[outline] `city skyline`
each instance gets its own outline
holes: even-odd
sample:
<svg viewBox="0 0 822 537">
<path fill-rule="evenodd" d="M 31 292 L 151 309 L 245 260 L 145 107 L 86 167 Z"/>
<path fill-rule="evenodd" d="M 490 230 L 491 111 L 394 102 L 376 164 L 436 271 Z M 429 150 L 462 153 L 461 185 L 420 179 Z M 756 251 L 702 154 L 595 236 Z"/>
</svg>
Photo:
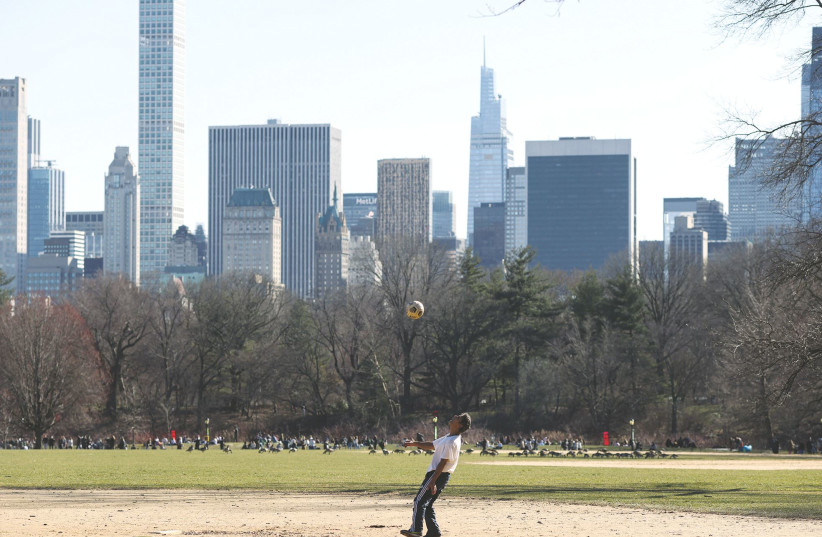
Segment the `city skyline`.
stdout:
<svg viewBox="0 0 822 537">
<path fill-rule="evenodd" d="M 279 210 L 282 233 L 281 281 L 295 296 L 304 297 L 313 296 L 315 269 L 315 243 L 316 215 L 325 212 L 332 199 L 332 192 L 340 192 L 341 131 L 327 124 L 284 124 L 270 119 L 266 124 L 231 126 L 213 126 L 209 128 L 209 173 L 208 177 L 209 225 L 209 274 L 218 275 L 223 273 L 223 261 L 222 222 L 228 203 L 237 188 L 268 188 Z"/>
<path fill-rule="evenodd" d="M 710 147 L 706 142 L 720 134 L 723 106 L 759 109 L 761 119 L 778 121 L 799 116 L 799 75 L 787 58 L 811 43 L 810 24 L 751 40 L 727 39 L 711 27 L 717 7 L 705 0 L 672 21 L 658 21 L 658 5 L 645 0 L 623 6 L 592 2 L 564 3 L 528 2 L 501 17 L 488 16 L 510 2 L 423 2 L 410 6 L 387 6 L 366 0 L 353 6 L 330 6 L 319 15 L 309 6 L 251 0 L 244 9 L 229 8 L 214 0 L 203 0 L 187 6 L 186 65 L 186 226 L 207 222 L 207 126 L 252 123 L 271 116 L 293 123 L 332 123 L 346 133 L 341 193 L 376 191 L 376 160 L 398 156 L 428 156 L 434 165 L 431 190 L 453 190 L 458 217 L 456 235 L 466 238 L 470 119 L 480 111 L 475 97 L 484 36 L 487 43 L 487 65 L 495 70 L 498 92 L 504 96 L 516 165 L 523 165 L 524 141 L 554 139 L 564 136 L 630 137 L 642 166 L 638 171 L 638 224 L 640 239 L 660 238 L 662 197 L 697 196 L 727 202 L 727 166 L 733 163 L 733 142 Z M 112 145 L 137 146 L 137 114 L 138 2 L 93 2 L 78 7 L 45 0 L 37 3 L 10 3 L 0 24 L 0 45 L 16 53 L 5 58 L 3 78 L 26 77 L 29 91 L 28 113 L 44 122 L 49 134 L 43 151 L 66 171 L 67 211 L 99 210 L 104 205 L 100 182 Z M 309 43 L 299 36 L 308 23 L 324 30 L 320 38 Z M 14 47 L 34 30 L 51 37 Z M 83 88 L 65 87 L 61 80 L 83 78 Z M 271 20 L 278 20 L 281 31 L 267 32 Z M 325 90 L 329 78 L 338 81 L 333 92 Z M 267 54 L 286 49 L 289 54 Z"/>
</svg>

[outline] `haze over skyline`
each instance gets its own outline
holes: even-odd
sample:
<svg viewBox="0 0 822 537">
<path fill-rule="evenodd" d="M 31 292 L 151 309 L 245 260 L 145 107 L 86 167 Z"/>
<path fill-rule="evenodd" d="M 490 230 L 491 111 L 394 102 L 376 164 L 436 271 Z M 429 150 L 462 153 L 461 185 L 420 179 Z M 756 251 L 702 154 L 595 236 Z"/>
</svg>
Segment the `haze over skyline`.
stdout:
<svg viewBox="0 0 822 537">
<path fill-rule="evenodd" d="M 788 58 L 810 43 L 812 21 L 754 40 L 725 39 L 712 26 L 717 8 L 714 1 L 700 0 L 684 10 L 680 3 L 639 0 L 627 5 L 600 0 L 556 3 L 532 0 L 499 17 L 489 16 L 489 9 L 503 10 L 512 0 L 389 3 L 370 0 L 345 2 L 241 0 L 228 4 L 214 0 L 188 0 L 186 7 L 186 206 L 184 222 L 191 228 L 207 222 L 208 126 L 262 124 L 272 117 L 293 124 L 328 123 L 342 131 L 342 184 L 344 192 L 376 192 L 378 159 L 427 157 L 431 159 L 431 189 L 454 191 L 458 236 L 465 238 L 471 116 L 478 114 L 483 36 L 486 42 L 486 64 L 494 69 L 497 91 L 505 99 L 515 165 L 524 165 L 525 141 L 572 136 L 631 139 L 638 170 L 638 238 L 662 239 L 662 198 L 702 196 L 727 203 L 727 167 L 733 164 L 731 141 L 709 146 L 708 141 L 720 134 L 723 106 L 762 111 L 759 119 L 781 121 L 800 115 L 800 80 Z M 5 51 L 0 78 L 24 77 L 29 87 L 28 113 L 42 122 L 42 158 L 53 160 L 66 172 L 66 208 L 70 211 L 103 209 L 105 173 L 116 145 L 137 150 L 138 1 L 93 0 L 82 2 L 0 0 L 0 46 Z"/>
</svg>

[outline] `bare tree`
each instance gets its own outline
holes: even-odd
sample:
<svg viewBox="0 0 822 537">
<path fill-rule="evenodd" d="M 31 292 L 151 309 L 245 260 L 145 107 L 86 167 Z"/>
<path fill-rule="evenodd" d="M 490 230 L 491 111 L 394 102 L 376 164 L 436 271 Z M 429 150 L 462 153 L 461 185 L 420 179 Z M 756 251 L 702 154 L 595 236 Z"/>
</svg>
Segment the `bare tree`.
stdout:
<svg viewBox="0 0 822 537">
<path fill-rule="evenodd" d="M 116 422 L 120 408 L 120 396 L 127 392 L 130 361 L 135 353 L 137 345 L 141 342 L 148 328 L 148 295 L 135 286 L 131 282 L 119 275 L 103 275 L 86 281 L 74 298 L 77 307 L 85 319 L 97 350 L 105 366 L 109 382 L 106 409 L 107 416 Z"/>
<path fill-rule="evenodd" d="M 279 337 L 278 322 L 288 302 L 285 296 L 267 281 L 253 275 L 227 274 L 215 280 L 206 280 L 190 293 L 190 303 L 193 310 L 193 322 L 190 333 L 193 340 L 193 350 L 196 364 L 197 388 L 197 422 L 202 422 L 208 390 L 213 386 L 227 381 L 232 394 L 233 406 L 237 407 L 243 387 L 241 383 L 243 372 L 242 361 L 234 361 L 247 345 L 264 334 L 268 337 Z"/>
<path fill-rule="evenodd" d="M 438 309 L 421 320 L 429 325 L 423 336 L 423 346 L 425 358 L 425 372 L 419 380 L 420 387 L 434 399 L 441 398 L 448 402 L 451 411 L 458 412 L 477 402 L 482 391 L 499 371 L 505 353 L 493 336 L 498 333 L 503 320 L 500 308 L 496 308 L 491 298 L 475 291 L 464 283 L 450 289 L 441 297 Z"/>
<path fill-rule="evenodd" d="M 594 430 L 609 430 L 619 412 L 625 410 L 620 387 L 621 373 L 625 365 L 619 360 L 614 351 L 614 343 L 611 331 L 607 325 L 597 326 L 598 320 L 590 317 L 579 319 L 571 317 L 566 330 L 567 339 L 561 361 L 565 374 L 566 383 L 576 394 L 581 403 L 582 408 L 586 409 Z"/>
<path fill-rule="evenodd" d="M 413 409 L 412 385 L 414 377 L 424 362 L 419 353 L 415 351 L 415 344 L 424 325 L 407 318 L 405 312 L 406 305 L 413 300 L 420 300 L 429 309 L 436 306 L 438 296 L 454 282 L 455 272 L 451 263 L 443 251 L 435 246 L 421 245 L 414 239 L 403 237 L 396 237 L 381 244 L 382 271 L 376 275 L 379 279 L 378 288 L 381 293 L 382 311 L 377 314 L 383 333 L 392 334 L 393 365 L 401 383 L 401 405 L 403 412 Z"/>
<path fill-rule="evenodd" d="M 98 357 L 83 319 L 73 307 L 66 305 L 52 305 L 48 299 L 31 298 L 18 301 L 13 312 L 7 307 L 0 311 L 0 348 L 4 349 L 0 357 L 0 380 L 13 403 L 13 414 L 24 428 L 34 434 L 36 449 L 42 448 L 42 436 L 51 429 L 62 415 L 77 411 L 76 407 L 90 403 L 95 386 L 100 382 Z"/>
<path fill-rule="evenodd" d="M 754 158 L 766 151 L 772 164 L 770 169 L 762 170 L 758 179 L 763 185 L 772 188 L 786 200 L 800 199 L 805 207 L 804 223 L 808 223 L 811 206 L 816 213 L 820 206 L 817 192 L 809 190 L 810 183 L 819 183 L 822 160 L 822 116 L 817 105 L 803 111 L 804 115 L 776 124 L 764 124 L 757 120 L 754 113 L 730 110 L 726 113 L 724 133 L 717 137 L 718 141 L 736 139 L 736 152 L 737 168 L 745 169 L 754 163 Z M 719 28 L 729 34 L 749 34 L 756 38 L 777 28 L 796 24 L 806 16 L 818 16 L 822 14 L 822 0 L 726 0 L 722 13 L 715 23 Z M 822 48 L 813 44 L 796 57 L 802 65 L 803 80 L 807 75 L 812 79 L 819 79 L 819 66 L 812 60 L 822 52 Z M 815 96 L 811 96 L 811 105 L 818 100 Z"/>
<path fill-rule="evenodd" d="M 718 27 L 732 33 L 753 33 L 758 36 L 773 29 L 778 26 L 794 24 L 801 20 L 806 14 L 813 14 L 822 7 L 822 0 L 726 0 L 717 22 Z"/>
<path fill-rule="evenodd" d="M 147 365 L 149 373 L 145 378 L 144 389 L 149 390 L 148 399 L 161 410 L 165 423 L 165 430 L 171 430 L 171 417 L 180 406 L 180 392 L 188 368 L 192 366 L 191 355 L 192 339 L 187 332 L 190 323 L 191 309 L 182 284 L 178 281 L 173 281 L 151 295 L 149 304 L 148 331 L 145 348 L 150 361 Z"/>
<path fill-rule="evenodd" d="M 491 16 L 500 16 L 512 11 L 518 8 L 524 4 L 528 0 L 517 0 L 507 4 L 502 8 L 495 8 L 488 3 L 487 8 Z M 543 0 L 544 2 L 557 4 L 557 10 L 559 10 L 559 6 L 564 3 L 565 0 Z"/>
<path fill-rule="evenodd" d="M 689 350 L 696 335 L 692 325 L 696 314 L 696 287 L 701 281 L 702 267 L 693 268 L 683 259 L 671 261 L 660 246 L 645 252 L 640 259 L 639 284 L 645 299 L 645 319 L 651 345 L 651 353 L 656 365 L 658 377 L 662 381 L 671 403 L 671 415 L 670 430 L 673 435 L 679 432 L 678 418 L 680 402 L 689 389 L 700 362 Z"/>
<path fill-rule="evenodd" d="M 334 369 L 344 385 L 345 397 L 349 415 L 353 415 L 356 406 L 355 393 L 358 381 L 363 374 L 363 369 L 369 358 L 375 352 L 376 325 L 373 314 L 379 307 L 379 296 L 374 286 L 353 286 L 340 293 L 321 299 L 315 303 L 313 314 L 319 341 L 333 361 Z"/>
</svg>

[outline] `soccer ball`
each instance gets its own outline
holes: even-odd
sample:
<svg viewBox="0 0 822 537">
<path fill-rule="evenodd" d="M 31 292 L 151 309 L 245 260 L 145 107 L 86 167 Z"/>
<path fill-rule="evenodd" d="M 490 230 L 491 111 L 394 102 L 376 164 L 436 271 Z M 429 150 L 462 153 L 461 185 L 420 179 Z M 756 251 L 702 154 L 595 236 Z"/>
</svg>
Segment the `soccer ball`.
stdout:
<svg viewBox="0 0 822 537">
<path fill-rule="evenodd" d="M 409 318 L 414 319 L 418 319 L 422 317 L 424 313 L 424 307 L 422 303 L 418 301 L 414 301 L 406 304 L 406 313 Z"/>
</svg>

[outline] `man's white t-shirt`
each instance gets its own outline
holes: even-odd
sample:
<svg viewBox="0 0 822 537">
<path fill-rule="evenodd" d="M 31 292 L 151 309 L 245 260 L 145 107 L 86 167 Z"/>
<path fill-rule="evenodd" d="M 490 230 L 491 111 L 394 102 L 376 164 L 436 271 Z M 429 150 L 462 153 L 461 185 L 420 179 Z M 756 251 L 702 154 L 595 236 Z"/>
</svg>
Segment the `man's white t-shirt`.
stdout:
<svg viewBox="0 0 822 537">
<path fill-rule="evenodd" d="M 461 434 L 445 436 L 433 441 L 433 445 L 435 449 L 433 454 L 431 463 L 427 471 L 435 471 L 441 460 L 447 459 L 448 461 L 443 468 L 443 473 L 451 473 L 456 469 L 461 447 Z"/>
</svg>

